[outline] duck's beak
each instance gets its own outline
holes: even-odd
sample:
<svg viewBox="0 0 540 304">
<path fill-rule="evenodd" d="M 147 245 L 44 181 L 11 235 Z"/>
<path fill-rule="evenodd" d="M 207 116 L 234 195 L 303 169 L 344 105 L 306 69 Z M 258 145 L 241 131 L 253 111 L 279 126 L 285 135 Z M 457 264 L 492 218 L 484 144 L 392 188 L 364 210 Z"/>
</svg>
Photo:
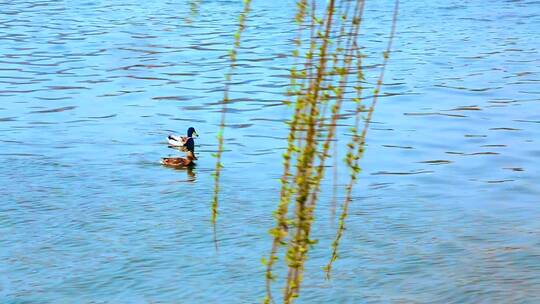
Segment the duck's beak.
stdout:
<svg viewBox="0 0 540 304">
<path fill-rule="evenodd" d="M 192 137 L 199 137 L 199 136 L 195 130 L 192 135 Z"/>
</svg>

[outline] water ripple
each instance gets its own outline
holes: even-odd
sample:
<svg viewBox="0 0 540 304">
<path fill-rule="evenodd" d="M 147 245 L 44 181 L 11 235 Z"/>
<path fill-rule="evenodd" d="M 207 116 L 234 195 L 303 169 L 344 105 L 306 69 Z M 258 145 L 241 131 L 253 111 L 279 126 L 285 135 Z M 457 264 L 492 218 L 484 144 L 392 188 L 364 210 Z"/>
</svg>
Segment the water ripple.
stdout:
<svg viewBox="0 0 540 304">
<path fill-rule="evenodd" d="M 2 169 L 0 173 L 0 260 L 0 298 L 5 302 L 137 302 L 236 303 L 258 303 L 264 291 L 260 257 L 268 253 L 268 230 L 278 198 L 284 148 L 292 109 L 285 104 L 296 27 L 294 23 L 295 1 L 254 1 L 233 75 L 227 121 L 219 229 L 220 251 L 215 254 L 209 217 L 217 130 L 222 112 L 224 79 L 241 1 L 224 0 L 202 1 L 199 14 L 193 15 L 186 0 L 157 1 L 24 1 L 0 1 L 0 133 Z M 403 1 L 396 41 L 368 138 L 359 181 L 353 192 L 354 197 L 333 281 L 325 281 L 319 266 L 326 264 L 337 220 L 331 215 L 333 174 L 327 174 L 316 215 L 318 227 L 312 236 L 320 242 L 311 250 L 299 303 L 345 302 L 358 303 L 540 303 L 539 185 L 540 62 L 539 1 L 503 1 L 456 3 L 439 1 Z M 390 1 L 367 1 L 362 34 L 364 105 L 371 103 L 388 31 Z M 182 155 L 180 151 L 166 148 L 166 134 L 184 134 L 193 125 L 201 136 L 196 139 L 197 166 L 189 170 L 168 170 L 159 164 L 160 157 Z M 350 174 L 344 163 L 356 104 L 346 95 L 343 114 L 336 125 L 338 149 L 331 154 L 337 160 L 337 188 L 343 190 Z"/>
</svg>

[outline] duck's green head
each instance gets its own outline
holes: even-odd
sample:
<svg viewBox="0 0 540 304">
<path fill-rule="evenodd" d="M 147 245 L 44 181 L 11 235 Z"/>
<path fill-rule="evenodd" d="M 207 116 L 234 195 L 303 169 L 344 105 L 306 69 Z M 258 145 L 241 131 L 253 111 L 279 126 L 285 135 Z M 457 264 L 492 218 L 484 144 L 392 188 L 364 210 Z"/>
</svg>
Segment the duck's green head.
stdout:
<svg viewBox="0 0 540 304">
<path fill-rule="evenodd" d="M 198 135 L 195 130 L 194 127 L 189 127 L 191 128 L 188 128 L 187 132 L 187 136 L 190 137 L 198 137 Z"/>
</svg>

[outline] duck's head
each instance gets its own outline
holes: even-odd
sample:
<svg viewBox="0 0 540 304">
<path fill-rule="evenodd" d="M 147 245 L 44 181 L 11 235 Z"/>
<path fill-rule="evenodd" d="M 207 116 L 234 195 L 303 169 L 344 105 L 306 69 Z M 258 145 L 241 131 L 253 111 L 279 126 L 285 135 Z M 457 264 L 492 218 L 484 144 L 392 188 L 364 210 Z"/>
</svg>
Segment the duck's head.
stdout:
<svg viewBox="0 0 540 304">
<path fill-rule="evenodd" d="M 187 132 L 187 136 L 190 137 L 198 137 L 198 135 L 195 130 L 194 127 L 189 127 L 191 128 L 188 128 Z"/>
</svg>

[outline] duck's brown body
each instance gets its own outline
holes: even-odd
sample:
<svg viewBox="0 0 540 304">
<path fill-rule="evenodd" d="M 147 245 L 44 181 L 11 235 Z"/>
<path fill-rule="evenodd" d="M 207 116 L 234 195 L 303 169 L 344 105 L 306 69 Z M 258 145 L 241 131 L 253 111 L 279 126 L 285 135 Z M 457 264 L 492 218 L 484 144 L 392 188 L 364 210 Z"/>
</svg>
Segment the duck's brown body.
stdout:
<svg viewBox="0 0 540 304">
<path fill-rule="evenodd" d="M 176 157 L 162 158 L 161 163 L 163 165 L 173 167 L 186 167 L 191 165 L 195 162 L 192 161 L 196 158 L 193 153 L 188 151 L 187 157 L 186 158 L 182 157 Z"/>
<path fill-rule="evenodd" d="M 161 163 L 166 166 L 179 167 L 183 167 L 188 166 L 193 162 L 190 160 L 185 158 L 179 157 L 175 158 L 162 158 L 162 159 Z"/>
</svg>

